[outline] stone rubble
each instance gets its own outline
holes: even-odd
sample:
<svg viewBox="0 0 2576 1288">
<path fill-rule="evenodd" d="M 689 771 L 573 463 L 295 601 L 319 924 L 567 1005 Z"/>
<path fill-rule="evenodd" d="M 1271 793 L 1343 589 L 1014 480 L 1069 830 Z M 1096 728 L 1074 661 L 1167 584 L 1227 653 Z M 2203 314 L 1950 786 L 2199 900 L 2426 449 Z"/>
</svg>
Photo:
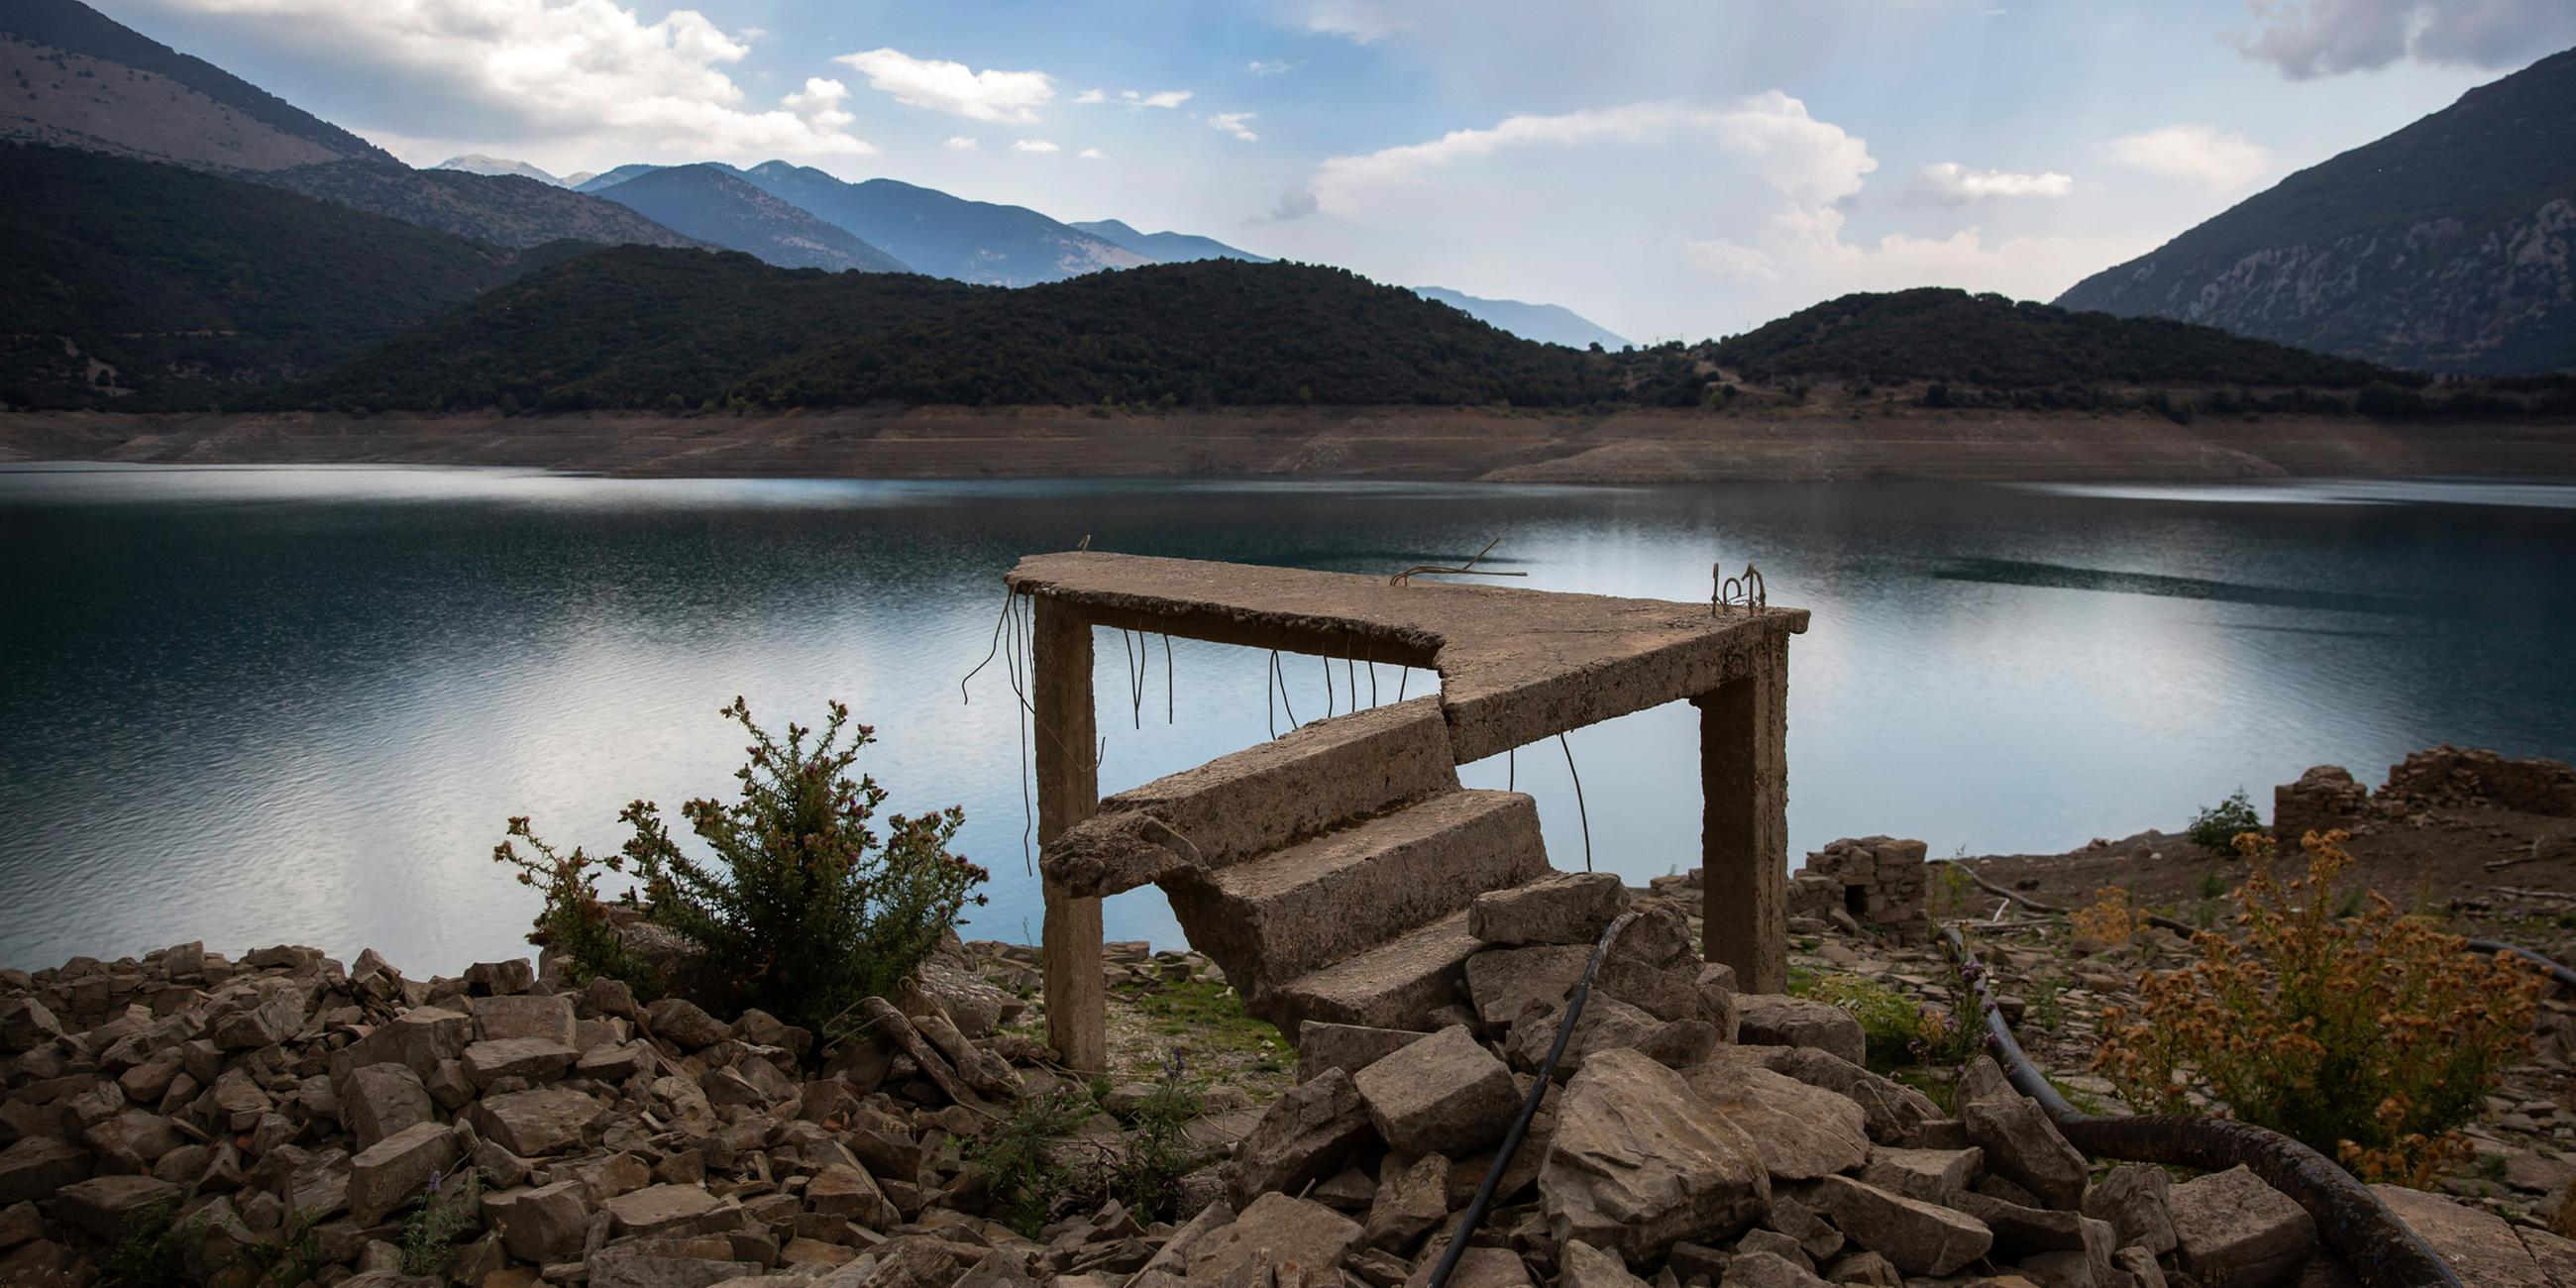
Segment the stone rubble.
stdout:
<svg viewBox="0 0 2576 1288">
<path fill-rule="evenodd" d="M 1560 879 L 1515 890 L 1470 914 L 1485 934 L 1452 999 L 1412 1030 L 1310 1022 L 1295 1037 L 1297 1077 L 1264 1106 L 1215 1088 L 1193 1135 L 1211 1151 L 1169 1213 L 1064 1213 L 1030 1238 L 1013 1228 L 966 1149 L 1002 1102 L 1063 1080 L 1029 1039 L 1001 1027 L 1023 1004 L 979 972 L 1028 985 L 1025 949 L 937 960 L 863 1039 L 832 1043 L 758 1012 L 723 1018 L 679 998 L 643 1004 L 614 980 L 573 988 L 526 962 L 481 964 L 461 979 L 408 980 L 370 953 L 352 971 L 308 948 L 269 948 L 233 961 L 195 945 L 0 979 L 0 1288 L 102 1284 L 101 1258 L 142 1213 L 172 1205 L 194 1281 L 254 1288 L 250 1277 L 202 1278 L 306 1235 L 327 1288 L 962 1288 L 1425 1284 L 1532 1092 L 1539 1107 L 1450 1283 L 1598 1288 L 2252 1288 L 2345 1282 L 2303 1211 L 2242 1168 L 2181 1182 L 2160 1168 L 2089 1162 L 1985 1060 L 1969 1065 L 1950 1115 L 1917 1090 L 1867 1069 L 1857 1021 L 1818 1002 L 1740 995 L 1691 951 L 1693 890 L 1677 879 L 1644 893 L 1596 879 Z M 2576 1244 L 2439 1196 L 2403 1191 L 2389 1200 L 2481 1283 L 2576 1288 Z M 1845 970 L 1940 1000 L 1942 975 L 1900 908 L 1863 898 L 1876 933 L 1805 942 L 1798 968 Z M 437 1277 L 403 1273 L 404 1228 L 423 1201 L 471 1174 L 484 1186 Z M 1537 1075 L 1598 931 L 1630 907 L 1642 914 L 1612 947 L 1556 1080 Z M 1208 979 L 1207 969 L 1117 945 L 1110 969 L 1140 979 Z M 1870 890 L 1923 892 L 1878 864 L 1922 847 L 1876 837 L 1832 850 L 1869 857 Z"/>
</svg>

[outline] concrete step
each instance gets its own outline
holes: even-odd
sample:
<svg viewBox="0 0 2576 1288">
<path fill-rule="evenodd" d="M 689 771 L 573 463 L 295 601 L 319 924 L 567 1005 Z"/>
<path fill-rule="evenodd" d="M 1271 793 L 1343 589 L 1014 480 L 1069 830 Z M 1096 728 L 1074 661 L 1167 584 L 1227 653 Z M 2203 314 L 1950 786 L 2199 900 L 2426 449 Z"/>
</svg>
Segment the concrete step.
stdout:
<svg viewBox="0 0 2576 1288">
<path fill-rule="evenodd" d="M 1093 816 L 1048 846 L 1048 875 L 1074 894 L 1109 894 L 1164 879 L 1182 865 L 1212 870 L 1259 858 L 1395 806 L 1458 789 L 1444 713 L 1435 695 L 1315 721 L 1279 738 L 1108 797 Z"/>
<path fill-rule="evenodd" d="M 1215 960 L 1246 997 L 1354 955 L 1464 908 L 1482 892 L 1523 884 L 1548 870 L 1535 802 L 1528 795 L 1493 791 L 1456 791 L 1428 798 L 1268 855 L 1168 883 L 1175 912 L 1192 945 Z"/>
<path fill-rule="evenodd" d="M 1272 988 L 1249 1009 L 1279 1026 L 1293 1044 L 1299 1024 L 1314 1021 L 1419 1030 L 1428 1011 L 1455 999 L 1466 959 L 1483 946 L 1468 933 L 1464 910 L 1416 928 L 1370 950 Z"/>
</svg>

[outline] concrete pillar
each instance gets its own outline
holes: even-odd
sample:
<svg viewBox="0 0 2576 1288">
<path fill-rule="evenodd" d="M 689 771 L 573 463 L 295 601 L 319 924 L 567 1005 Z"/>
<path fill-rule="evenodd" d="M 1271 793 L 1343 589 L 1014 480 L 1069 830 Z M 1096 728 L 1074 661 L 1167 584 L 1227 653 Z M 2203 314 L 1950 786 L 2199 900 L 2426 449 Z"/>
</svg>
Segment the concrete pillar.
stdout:
<svg viewBox="0 0 2576 1288">
<path fill-rule="evenodd" d="M 1787 635 L 1783 633 L 1758 649 L 1749 673 L 1691 701 L 1700 708 L 1703 805 L 1704 948 L 1707 959 L 1732 966 L 1743 991 L 1778 994 L 1786 988 L 1787 853 L 1785 740 L 1786 736 Z"/>
<path fill-rule="evenodd" d="M 1034 605 L 1033 675 L 1034 734 L 1038 804 L 1037 837 L 1041 847 L 1094 813 L 1098 802 L 1092 626 L 1076 609 L 1041 596 Z M 1106 1069 L 1101 899 L 1068 895 L 1049 882 L 1044 889 L 1042 964 L 1050 1046 L 1069 1068 L 1093 1071 Z"/>
</svg>

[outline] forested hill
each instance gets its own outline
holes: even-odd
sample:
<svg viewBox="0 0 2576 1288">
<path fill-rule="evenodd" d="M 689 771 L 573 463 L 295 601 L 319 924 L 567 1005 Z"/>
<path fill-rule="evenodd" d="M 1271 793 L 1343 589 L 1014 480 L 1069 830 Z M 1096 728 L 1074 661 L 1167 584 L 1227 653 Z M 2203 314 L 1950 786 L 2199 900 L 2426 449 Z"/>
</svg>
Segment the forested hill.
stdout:
<svg viewBox="0 0 2576 1288">
<path fill-rule="evenodd" d="M 2202 326 L 2155 318 L 2124 318 L 1944 288 L 1922 288 L 1890 293 L 1858 293 L 1819 304 L 1710 346 L 1704 351 L 1723 367 L 1757 381 L 1792 375 L 1886 382 L 1939 381 L 1993 388 L 2034 388 L 2076 385 L 2228 386 L 2350 388 L 2381 380 L 2406 381 L 2413 378 L 2355 359 L 2332 357 Z"/>
<path fill-rule="evenodd" d="M 855 405 L 867 403 L 1094 404 L 1495 403 L 1567 407 L 1621 397 L 1616 360 L 1522 340 L 1412 294 L 1330 268 L 1217 260 L 1140 268 L 1009 290 L 911 275 L 776 269 L 745 256 L 627 247 L 584 256 L 513 283 L 305 383 L 261 395 L 260 406 L 431 409 L 502 404 L 530 409 Z"/>
</svg>

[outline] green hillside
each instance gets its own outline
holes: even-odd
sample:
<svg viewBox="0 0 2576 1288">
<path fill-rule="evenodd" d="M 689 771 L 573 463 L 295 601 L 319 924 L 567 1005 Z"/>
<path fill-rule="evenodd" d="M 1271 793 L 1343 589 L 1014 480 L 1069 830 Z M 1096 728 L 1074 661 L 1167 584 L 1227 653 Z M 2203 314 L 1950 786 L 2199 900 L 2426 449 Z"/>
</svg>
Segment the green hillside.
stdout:
<svg viewBox="0 0 2576 1288">
<path fill-rule="evenodd" d="M 66 149 L 0 145 L 0 306 L 8 334 L 0 351 L 0 399 L 17 406 L 114 406 L 121 409 L 202 408 L 224 391 L 319 369 L 496 285 L 552 251 L 523 256 L 273 189 L 174 166 Z"/>
<path fill-rule="evenodd" d="M 2363 361 L 2327 356 L 2201 326 L 2153 318 L 2122 318 L 1946 288 L 1921 288 L 1897 292 L 1852 294 L 1808 308 L 1709 347 L 1713 360 L 1757 382 L 1790 375 L 1890 381 L 1935 381 L 2002 389 L 2073 385 L 2220 386 L 2349 388 L 2409 378 Z"/>
<path fill-rule="evenodd" d="M 759 366 L 872 330 L 908 322 L 998 290 L 909 274 L 778 269 L 738 252 L 711 253 L 628 246 L 589 253 L 513 282 L 431 323 L 409 330 L 317 379 L 261 394 L 252 406 L 432 409 L 502 405 L 538 409 L 696 407 L 730 398 L 741 376 Z"/>
</svg>

